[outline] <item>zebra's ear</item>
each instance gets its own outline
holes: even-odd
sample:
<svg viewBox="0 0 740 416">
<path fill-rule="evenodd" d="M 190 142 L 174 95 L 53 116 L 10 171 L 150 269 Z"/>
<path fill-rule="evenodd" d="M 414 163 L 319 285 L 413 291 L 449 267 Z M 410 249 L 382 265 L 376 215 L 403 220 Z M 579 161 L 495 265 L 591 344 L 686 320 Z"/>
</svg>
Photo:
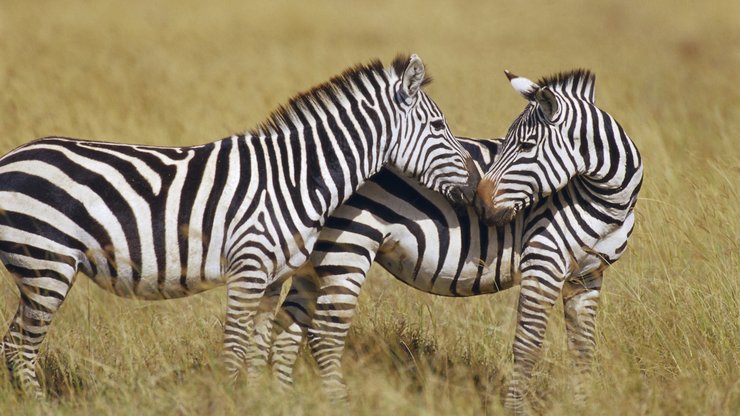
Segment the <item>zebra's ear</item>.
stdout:
<svg viewBox="0 0 740 416">
<path fill-rule="evenodd" d="M 423 62 L 416 54 L 412 54 L 409 59 L 409 62 L 404 71 L 401 84 L 401 96 L 406 104 L 411 104 L 422 85 L 425 77 L 425 68 Z"/>
<path fill-rule="evenodd" d="M 507 70 L 504 70 L 505 74 L 510 82 L 513 88 L 529 101 L 534 101 L 534 94 L 540 87 L 539 85 L 533 82 L 526 78 L 518 76 L 514 74 Z"/>
<path fill-rule="evenodd" d="M 535 95 L 535 99 L 546 116 L 550 121 L 554 120 L 558 112 L 559 106 L 557 99 L 554 93 L 547 87 L 543 87 L 536 90 Z"/>
</svg>

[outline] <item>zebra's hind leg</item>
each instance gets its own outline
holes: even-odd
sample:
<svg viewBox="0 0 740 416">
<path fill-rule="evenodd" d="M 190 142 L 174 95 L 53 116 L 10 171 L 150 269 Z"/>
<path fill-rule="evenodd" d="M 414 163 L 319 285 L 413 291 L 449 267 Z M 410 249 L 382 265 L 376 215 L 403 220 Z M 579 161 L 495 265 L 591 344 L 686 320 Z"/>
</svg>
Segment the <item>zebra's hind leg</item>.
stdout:
<svg viewBox="0 0 740 416">
<path fill-rule="evenodd" d="M 563 299 L 568 348 L 572 359 L 574 388 L 574 397 L 577 404 L 584 404 L 587 397 L 585 384 L 590 373 L 596 343 L 595 336 L 595 325 L 603 272 L 599 270 L 586 276 L 568 280 L 563 289 Z"/>
<path fill-rule="evenodd" d="M 75 260 L 69 257 L 55 254 L 33 248 L 23 255 L 4 255 L 3 260 L 8 270 L 14 277 L 20 293 L 18 308 L 2 341 L 3 351 L 12 382 L 26 394 L 39 398 L 44 397 L 36 372 L 36 367 L 39 348 L 49 328 L 54 315 L 64 300 L 71 286 L 77 269 Z"/>
<path fill-rule="evenodd" d="M 517 325 L 513 347 L 514 364 L 513 371 L 504 405 L 513 414 L 520 415 L 526 414 L 525 399 L 529 394 L 532 371 L 540 356 L 548 321 L 553 307 L 560 294 L 563 282 L 556 274 L 539 265 L 523 270 L 523 274 L 518 304 Z"/>
<path fill-rule="evenodd" d="M 253 267 L 234 274 L 227 280 L 227 309 L 224 327 L 224 349 L 223 356 L 226 372 L 231 380 L 235 381 L 248 359 L 255 328 L 255 317 L 261 300 L 266 290 L 268 276 L 263 267 Z"/>
<path fill-rule="evenodd" d="M 283 389 L 288 390 L 293 386 L 293 372 L 301 345 L 306 336 L 313 317 L 318 293 L 318 284 L 314 270 L 309 263 L 307 267 L 302 268 L 293 276 L 290 288 L 286 297 L 279 310 L 275 320 L 275 334 L 272 347 L 272 361 L 273 373 Z"/>
</svg>

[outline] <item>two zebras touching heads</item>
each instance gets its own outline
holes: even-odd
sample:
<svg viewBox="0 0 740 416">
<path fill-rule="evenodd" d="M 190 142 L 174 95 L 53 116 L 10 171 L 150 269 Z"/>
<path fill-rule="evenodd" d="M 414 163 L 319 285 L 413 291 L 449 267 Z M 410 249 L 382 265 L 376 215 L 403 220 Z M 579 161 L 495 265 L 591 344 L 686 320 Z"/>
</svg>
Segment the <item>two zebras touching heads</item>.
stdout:
<svg viewBox="0 0 740 416">
<path fill-rule="evenodd" d="M 201 146 L 168 148 L 53 138 L 40 139 L 14 150 L 0 160 L 0 257 L 20 290 L 20 304 L 1 345 L 13 379 L 24 391 L 43 396 L 35 371 L 38 349 L 78 270 L 115 294 L 151 300 L 186 296 L 223 284 L 228 287 L 223 359 L 234 377 L 245 364 L 251 370 L 266 366 L 270 354 L 277 379 L 288 386 L 299 343 L 307 333 L 327 391 L 335 399 L 347 397 L 339 362 L 359 291 L 371 264 L 376 260 L 398 278 L 423 291 L 446 296 L 473 296 L 521 285 L 514 349 L 514 369 L 506 400 L 507 407 L 522 411 L 532 368 L 537 359 L 551 307 L 562 293 L 570 347 L 578 374 L 586 371 L 594 349 L 594 323 L 603 270 L 622 255 L 634 222 L 633 210 L 643 174 L 637 149 L 613 118 L 594 105 L 594 76 L 585 70 L 562 74 L 535 83 L 509 74 L 512 86 L 529 101 L 503 140 L 454 139 L 440 110 L 421 88 L 426 82 L 424 65 L 414 54 L 407 59 L 397 58 L 387 70 L 378 62 L 356 67 L 292 100 L 256 130 Z M 274 317 L 282 281 L 294 274 L 291 291 Z"/>
</svg>

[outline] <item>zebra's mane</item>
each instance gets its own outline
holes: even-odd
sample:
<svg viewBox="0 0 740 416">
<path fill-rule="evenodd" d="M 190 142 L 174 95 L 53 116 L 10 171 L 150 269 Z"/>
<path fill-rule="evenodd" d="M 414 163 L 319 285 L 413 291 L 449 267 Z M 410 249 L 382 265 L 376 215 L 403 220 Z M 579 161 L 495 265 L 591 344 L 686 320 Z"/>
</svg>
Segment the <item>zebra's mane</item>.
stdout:
<svg viewBox="0 0 740 416">
<path fill-rule="evenodd" d="M 287 104 L 281 105 L 268 116 L 267 120 L 259 124 L 256 128 L 249 131 L 250 136 L 267 136 L 282 131 L 287 125 L 294 124 L 298 120 L 299 114 L 307 112 L 309 107 L 326 102 L 332 102 L 334 98 L 340 101 L 347 94 L 343 91 L 358 91 L 358 86 L 364 84 L 363 80 L 374 78 L 378 76 L 387 81 L 392 74 L 399 79 L 403 74 L 409 62 L 409 56 L 400 54 L 392 61 L 390 68 L 386 70 L 380 60 L 375 59 L 366 64 L 359 64 L 345 70 L 339 75 L 333 77 L 328 81 L 312 88 L 291 98 Z M 431 78 L 426 76 L 422 83 L 422 86 L 431 82 Z"/>
<path fill-rule="evenodd" d="M 536 83 L 541 86 L 546 86 L 556 91 L 567 92 L 577 97 L 584 99 L 591 103 L 595 103 L 594 93 L 595 85 L 595 74 L 586 69 L 578 69 L 571 71 L 558 73 L 551 76 L 542 78 Z"/>
</svg>

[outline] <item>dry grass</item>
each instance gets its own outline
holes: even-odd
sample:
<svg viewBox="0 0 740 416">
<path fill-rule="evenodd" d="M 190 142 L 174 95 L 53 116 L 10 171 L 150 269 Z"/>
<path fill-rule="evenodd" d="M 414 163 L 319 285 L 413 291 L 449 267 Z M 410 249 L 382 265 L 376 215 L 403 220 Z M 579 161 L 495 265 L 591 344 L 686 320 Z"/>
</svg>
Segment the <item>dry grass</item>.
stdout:
<svg viewBox="0 0 740 416">
<path fill-rule="evenodd" d="M 728 0 L 692 7 L 664 0 L 628 6 L 618 2 L 472 2 L 458 3 L 373 1 L 352 6 L 334 2 L 248 4 L 240 1 L 208 6 L 201 2 L 4 2 L 0 16 L 0 150 L 6 151 L 33 138 L 49 134 L 168 145 L 195 144 L 251 128 L 294 93 L 322 81 L 351 64 L 377 56 L 387 62 L 398 51 L 415 51 L 428 63 L 437 80 L 429 89 L 459 135 L 500 135 L 524 104 L 505 82 L 503 68 L 533 78 L 582 65 L 597 72 L 597 101 L 617 117 L 640 147 L 646 167 L 645 184 L 638 207 L 638 224 L 628 255 L 608 272 L 599 316 L 598 349 L 588 414 L 735 414 L 740 407 L 740 211 L 738 207 L 740 112 L 740 5 Z M 224 307 L 223 289 L 184 300 L 150 303 L 117 299 L 81 278 L 57 317 L 42 351 L 42 370 L 53 399 L 43 403 L 18 399 L 7 381 L 0 381 L 0 414 L 180 414 L 217 413 L 284 414 L 340 413 L 320 396 L 310 362 L 301 362 L 296 396 L 281 397 L 269 386 L 228 386 L 217 367 Z M 373 270 L 352 335 L 346 366 L 356 414 L 456 414 L 497 413 L 502 383 L 509 371 L 515 292 L 466 300 L 434 298 L 411 290 Z M 551 325 L 545 357 L 535 376 L 536 390 L 552 414 L 571 414 L 574 410 L 568 387 L 562 320 L 557 314 Z M 6 273 L 0 281 L 0 326 L 6 327 L 16 305 L 16 290 Z"/>
</svg>

